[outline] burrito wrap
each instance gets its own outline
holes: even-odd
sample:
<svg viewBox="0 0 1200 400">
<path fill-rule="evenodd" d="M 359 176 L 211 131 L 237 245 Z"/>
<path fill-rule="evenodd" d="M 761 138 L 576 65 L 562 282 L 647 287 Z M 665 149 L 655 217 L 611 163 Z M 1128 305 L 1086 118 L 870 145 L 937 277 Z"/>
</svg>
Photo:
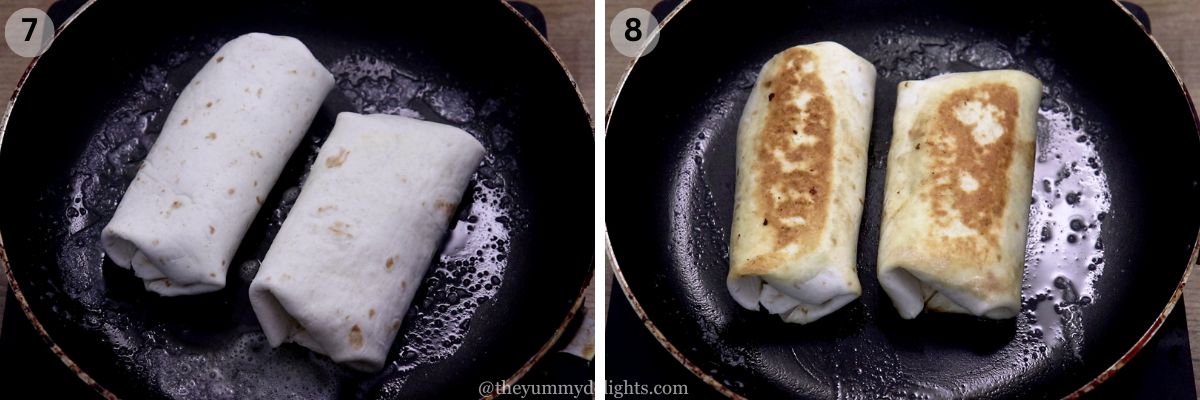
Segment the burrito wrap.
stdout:
<svg viewBox="0 0 1200 400">
<path fill-rule="evenodd" d="M 250 301 L 272 347 L 291 341 L 360 370 L 371 371 L 381 368 L 404 317 L 433 258 L 485 149 L 469 134 L 455 127 L 396 116 L 340 113 L 292 207 L 250 287 Z"/>
<path fill-rule="evenodd" d="M 900 83 L 889 157 L 878 264 L 879 280 L 903 318 L 913 318 L 927 307 L 932 311 L 963 313 L 996 319 L 1013 318 L 1019 311 L 1035 148 L 1037 110 L 1041 94 L 1041 82 L 1020 70 L 947 74 L 922 81 L 908 81 Z"/>
<path fill-rule="evenodd" d="M 214 292 L 224 287 L 228 266 L 254 216 L 309 126 L 335 79 L 303 44 L 294 38 L 253 33 L 236 38 L 222 46 L 181 92 L 155 142 L 100 237 L 108 257 L 119 266 L 132 269 L 149 290 L 167 296 Z"/>
<path fill-rule="evenodd" d="M 777 54 L 763 66 L 740 120 L 737 142 L 737 170 L 734 214 L 731 235 L 728 287 L 735 300 L 746 309 L 757 310 L 760 305 L 788 322 L 807 323 L 835 311 L 861 295 L 855 264 L 857 239 L 865 192 L 866 160 L 874 93 L 875 69 L 870 63 L 832 41 L 794 47 Z"/>
</svg>

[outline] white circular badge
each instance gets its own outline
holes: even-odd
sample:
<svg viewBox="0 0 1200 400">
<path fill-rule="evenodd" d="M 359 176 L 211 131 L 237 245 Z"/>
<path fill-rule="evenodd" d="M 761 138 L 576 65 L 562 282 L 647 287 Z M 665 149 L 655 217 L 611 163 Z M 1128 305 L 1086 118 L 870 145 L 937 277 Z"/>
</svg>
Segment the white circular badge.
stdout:
<svg viewBox="0 0 1200 400">
<path fill-rule="evenodd" d="M 8 18 L 5 28 L 5 38 L 10 49 L 19 56 L 30 58 L 40 55 L 45 51 L 54 35 L 54 29 L 53 22 L 44 11 L 34 8 L 25 8 L 17 11 Z"/>
<path fill-rule="evenodd" d="M 658 37 L 655 33 L 659 26 L 658 20 L 647 10 L 639 8 L 628 8 L 618 13 L 610 24 L 610 40 L 616 50 L 627 57 L 636 58 L 650 53 L 657 44 Z"/>
</svg>

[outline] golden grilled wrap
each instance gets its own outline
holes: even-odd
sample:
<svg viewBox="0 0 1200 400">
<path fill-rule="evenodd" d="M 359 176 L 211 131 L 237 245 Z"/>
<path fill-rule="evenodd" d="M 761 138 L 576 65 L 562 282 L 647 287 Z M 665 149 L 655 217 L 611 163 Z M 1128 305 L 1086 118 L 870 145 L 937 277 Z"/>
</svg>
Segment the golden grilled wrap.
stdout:
<svg viewBox="0 0 1200 400">
<path fill-rule="evenodd" d="M 963 313 L 995 319 L 1013 318 L 1020 309 L 1020 297 L 1035 151 L 1036 121 L 1042 86 L 1039 80 L 1024 72 L 1007 70 L 948 74 L 921 81 L 905 81 L 899 85 L 887 177 L 878 264 L 878 278 L 902 317 L 911 320 L 925 308 L 935 311 Z"/>
<path fill-rule="evenodd" d="M 861 292 L 855 264 L 857 239 L 863 205 L 867 155 L 876 73 L 873 65 L 837 43 L 824 42 L 790 48 L 774 56 L 764 66 L 742 114 L 737 139 L 737 167 L 734 216 L 731 234 L 728 287 L 735 300 L 746 309 L 757 310 L 759 305 L 786 321 L 804 324 L 821 318 L 857 298 Z"/>
</svg>

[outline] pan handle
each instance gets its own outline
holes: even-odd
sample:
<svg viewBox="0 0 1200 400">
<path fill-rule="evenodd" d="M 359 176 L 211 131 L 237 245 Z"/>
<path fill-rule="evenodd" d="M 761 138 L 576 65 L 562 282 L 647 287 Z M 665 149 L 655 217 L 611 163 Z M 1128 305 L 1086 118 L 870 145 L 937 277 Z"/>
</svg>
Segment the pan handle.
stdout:
<svg viewBox="0 0 1200 400">
<path fill-rule="evenodd" d="M 563 337 L 552 347 L 558 351 L 550 352 L 535 365 L 521 382 L 523 384 L 579 385 L 591 382 L 594 376 L 594 343 L 595 333 L 594 316 L 595 281 L 586 290 L 586 295 L 583 301 L 581 312 L 577 314 L 573 322 L 567 326 Z"/>
<path fill-rule="evenodd" d="M 1140 22 L 1147 34 L 1152 34 L 1151 22 L 1148 13 L 1140 6 L 1132 2 L 1126 1 L 1119 1 L 1119 4 L 1123 7 Z"/>
<path fill-rule="evenodd" d="M 50 5 L 47 11 L 48 16 L 50 17 L 56 27 L 61 27 L 66 20 L 68 18 L 87 2 L 85 0 L 59 0 Z"/>
<path fill-rule="evenodd" d="M 682 3 L 682 0 L 661 0 L 652 8 L 651 13 L 660 23 L 676 8 Z"/>
<path fill-rule="evenodd" d="M 549 39 L 545 17 L 537 7 L 529 3 L 522 1 L 510 1 L 509 5 L 514 9 L 536 29 L 544 38 Z"/>
<path fill-rule="evenodd" d="M 534 5 L 521 1 L 512 1 L 508 3 L 539 32 L 545 38 L 549 39 L 545 18 L 541 11 Z M 53 3 L 48 9 L 47 13 L 56 26 L 62 26 L 66 19 L 87 2 L 86 0 L 60 0 Z"/>
</svg>

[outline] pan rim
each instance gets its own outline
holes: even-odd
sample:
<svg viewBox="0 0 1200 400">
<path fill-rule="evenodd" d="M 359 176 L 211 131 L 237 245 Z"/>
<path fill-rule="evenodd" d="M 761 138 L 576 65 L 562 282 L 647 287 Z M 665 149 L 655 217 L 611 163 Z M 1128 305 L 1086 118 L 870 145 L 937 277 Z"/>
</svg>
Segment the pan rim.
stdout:
<svg viewBox="0 0 1200 400">
<path fill-rule="evenodd" d="M 63 364 L 70 369 L 73 374 L 102 397 L 108 400 L 119 400 L 118 396 L 100 383 L 84 370 L 57 344 L 37 318 L 14 276 L 4 243 L 2 231 L 0 233 L 0 265 L 3 269 L 9 286 L 23 314 L 44 342 Z M 583 305 L 587 295 L 587 289 L 594 281 L 594 274 L 588 274 L 562 320 L 542 346 L 504 381 L 514 385 L 556 345 Z M 496 0 L 525 26 L 551 55 L 574 91 L 577 101 L 587 118 L 593 141 L 595 140 L 595 120 L 584 99 L 577 82 L 561 57 L 530 21 L 510 4 L 510 0 Z M 40 55 L 33 58 L 25 69 L 8 101 L 0 121 L 0 148 L 3 144 L 12 111 L 30 74 L 40 59 Z M 88 0 L 70 15 L 61 26 L 57 27 L 46 50 L 53 46 L 55 40 L 71 23 L 99 0 Z M 500 388 L 498 387 L 491 393 L 481 396 L 482 400 L 498 397 Z M 594 258 L 589 269 L 595 270 Z"/>
<path fill-rule="evenodd" d="M 607 230 L 607 222 L 605 222 L 605 251 L 606 261 L 611 263 L 610 267 L 627 300 L 646 328 L 672 357 L 697 377 L 725 396 L 732 399 L 746 399 L 743 395 L 738 394 L 692 362 L 660 331 L 645 311 L 630 288 L 620 267 Z M 1165 306 L 1149 327 L 1129 349 L 1111 365 L 1084 385 L 1063 397 L 1063 399 L 1076 399 L 1103 383 L 1128 363 L 1156 334 L 1182 296 L 1183 290 L 1200 254 L 1200 228 L 1198 228 L 1195 240 L 1182 277 Z M 1171 60 L 1154 37 L 1148 33 L 1138 19 L 1116 0 L 1109 0 L 1109 4 L 1116 7 L 1135 23 L 1142 35 L 1152 43 L 1168 66 L 1175 78 L 1181 92 L 1189 106 L 1196 135 L 1200 138 L 1200 115 L 1181 76 Z M 627 65 L 609 102 L 605 117 L 606 133 L 621 92 L 639 58 L 633 58 Z M 659 35 L 663 28 L 686 6 L 693 0 L 683 0 L 660 24 L 654 35 Z"/>
</svg>

